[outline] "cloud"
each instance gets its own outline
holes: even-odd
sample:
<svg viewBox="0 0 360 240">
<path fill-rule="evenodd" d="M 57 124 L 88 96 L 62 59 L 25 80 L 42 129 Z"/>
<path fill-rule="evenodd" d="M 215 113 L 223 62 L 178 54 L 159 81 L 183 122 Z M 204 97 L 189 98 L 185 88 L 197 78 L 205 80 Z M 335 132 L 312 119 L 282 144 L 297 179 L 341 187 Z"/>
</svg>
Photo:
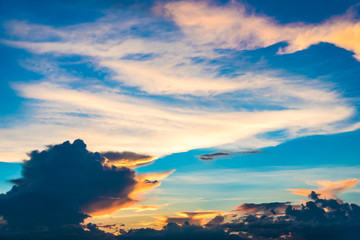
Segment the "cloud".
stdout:
<svg viewBox="0 0 360 240">
<path fill-rule="evenodd" d="M 212 219 L 222 213 L 218 211 L 195 211 L 191 212 L 181 212 L 175 213 L 179 216 L 167 216 L 155 217 L 159 220 L 156 225 L 165 226 L 169 223 L 175 223 L 181 225 L 182 225 L 186 223 L 193 225 L 202 225 L 206 223 L 210 219 Z M 215 221 L 219 221 L 214 219 L 213 224 Z"/>
<path fill-rule="evenodd" d="M 140 199 L 144 194 L 145 193 L 150 190 L 161 185 L 160 181 L 166 178 L 174 172 L 176 170 L 169 170 L 164 172 L 152 173 L 138 174 L 135 178 L 137 182 L 134 189 L 130 195 L 133 199 Z"/>
<path fill-rule="evenodd" d="M 44 75 L 41 80 L 11 85 L 23 99 L 28 110 L 26 122 L 13 121 L 8 128 L 0 130 L 0 139 L 6 139 L 5 144 L 0 147 L 0 157 L 5 161 L 19 161 L 25 157 L 19 154 L 47 144 L 81 136 L 91 149 L 102 151 L 125 149 L 134 152 L 142 151 L 157 157 L 198 148 L 219 147 L 226 150 L 235 151 L 240 148 L 259 148 L 276 145 L 285 140 L 308 135 L 337 133 L 357 129 L 360 125 L 352 122 L 356 109 L 351 103 L 331 87 L 315 79 L 307 79 L 300 76 L 290 76 L 275 72 L 235 70 L 234 76 L 221 75 L 221 67 L 215 63 L 225 56 L 215 50 L 221 46 L 226 47 L 229 41 L 240 42 L 236 39 L 227 36 L 238 32 L 227 25 L 229 21 L 243 23 L 240 35 L 246 39 L 254 35 L 254 40 L 244 46 L 250 49 L 264 46 L 256 41 L 258 35 L 269 32 L 267 28 L 270 24 L 277 31 L 279 26 L 266 17 L 242 14 L 241 7 L 217 7 L 201 2 L 172 2 L 161 5 L 164 12 L 188 34 L 182 34 L 178 28 L 164 29 L 170 23 L 156 16 L 112 11 L 95 21 L 64 27 L 48 26 L 19 21 L 7 21 L 9 37 L 1 42 L 10 46 L 24 49 L 32 53 L 35 67 L 29 69 Z M 57 59 L 65 56 L 77 56 L 90 65 L 90 70 L 107 76 L 98 79 L 73 76 L 67 68 L 58 64 Z M 283 139 L 268 139 L 260 136 L 270 131 L 283 131 Z M 144 29 L 154 32 L 145 38 L 132 29 Z M 121 162 L 129 167 L 136 167 L 140 163 Z M 260 42 L 278 42 L 277 36 Z M 194 36 L 209 42 L 193 41 Z M 49 65 L 56 65 L 53 71 L 47 71 Z M 186 25 L 196 24 L 195 29 Z M 216 21 L 207 27 L 209 21 Z M 223 33 L 228 26 L 229 32 Z"/>
<path fill-rule="evenodd" d="M 216 211 L 210 211 L 180 212 L 174 217 L 162 217 L 164 227 L 158 230 L 150 228 L 133 229 L 127 230 L 121 229 L 122 225 L 87 224 L 84 228 L 88 231 L 85 231 L 77 225 L 69 225 L 52 232 L 40 230 L 29 232 L 16 231 L 11 233 L 5 231 L 0 231 L 0 235 L 4 240 L 13 239 L 63 239 L 65 236 L 68 239 L 92 239 L 96 240 L 111 239 L 129 240 L 158 239 L 210 239 L 225 240 L 230 239 L 234 240 L 249 239 L 259 240 L 270 239 L 278 240 L 283 239 L 293 240 L 298 239 L 327 239 L 331 240 L 344 239 L 356 239 L 360 232 L 360 207 L 356 204 L 352 204 L 340 202 L 336 199 L 321 199 L 317 193 L 312 191 L 309 196 L 310 200 L 301 206 L 297 205 L 292 205 L 287 202 L 265 203 L 256 204 L 254 203 L 247 203 L 240 206 L 235 211 L 247 212 L 249 214 L 237 216 L 232 216 Z M 281 208 L 281 211 L 276 212 L 271 210 Z M 111 233 L 106 233 L 100 229 L 113 232 Z M 205 218 L 211 218 L 206 223 Z M 231 220 L 225 218 L 230 216 Z M 53 238 L 49 237 L 54 234 Z"/>
<path fill-rule="evenodd" d="M 334 17 L 320 24 L 293 23 L 289 24 L 278 24 L 275 19 L 262 15 L 258 15 L 251 13 L 241 4 L 233 1 L 225 6 L 220 6 L 210 5 L 208 1 L 177 1 L 163 4 L 155 8 L 159 13 L 172 19 L 183 31 L 187 35 L 198 44 L 207 44 L 219 48 L 233 48 L 241 50 L 252 50 L 269 46 L 281 42 L 287 42 L 289 46 L 279 50 L 279 54 L 287 54 L 306 49 L 312 45 L 322 42 L 330 43 L 355 53 L 354 57 L 360 61 L 360 48 L 358 43 L 360 40 L 360 22 L 355 18 L 354 13 L 350 12 L 342 16 Z"/>
<path fill-rule="evenodd" d="M 323 197 L 326 198 L 337 198 L 337 195 L 342 193 L 346 191 L 351 188 L 355 187 L 359 182 L 359 179 L 347 179 L 349 180 L 331 181 L 317 181 L 316 184 L 320 187 L 315 191 L 318 193 Z M 308 196 L 312 191 L 313 190 L 303 189 L 286 189 L 294 194 L 296 194 L 304 196 Z"/>
<path fill-rule="evenodd" d="M 271 212 L 265 212 L 261 215 L 249 215 L 241 217 L 231 222 L 221 224 L 225 229 L 247 239 L 335 239 L 355 239 L 359 233 L 360 219 L 360 207 L 356 204 L 340 203 L 334 199 L 319 199 L 316 193 L 312 192 L 310 196 L 311 200 L 304 205 L 298 206 L 286 205 L 285 214 L 278 215 Z M 261 205 L 267 205 L 266 203 Z"/>
<path fill-rule="evenodd" d="M 124 208 L 121 209 L 124 210 L 134 210 L 136 212 L 151 211 L 158 210 L 164 207 L 170 205 L 168 204 L 163 204 L 159 205 L 160 204 L 156 205 L 136 205 Z"/>
<path fill-rule="evenodd" d="M 198 155 L 197 157 L 201 160 L 207 161 L 210 160 L 214 160 L 218 159 L 229 158 L 237 156 L 241 156 L 251 154 L 255 154 L 264 153 L 263 151 L 257 150 L 247 150 L 249 151 L 233 152 L 228 151 L 224 152 L 214 152 L 214 153 Z"/>
<path fill-rule="evenodd" d="M 160 185 L 160 180 L 168 176 L 171 172 L 146 174 L 136 176 L 134 171 L 125 167 L 108 166 L 105 159 L 100 153 L 88 151 L 84 142 L 79 139 L 71 143 L 67 141 L 61 144 L 48 146 L 45 151 L 32 151 L 29 155 L 30 159 L 24 162 L 22 168 L 22 177 L 11 181 L 15 185 L 9 192 L 0 195 L 0 214 L 4 219 L 10 229 L 29 229 L 42 227 L 51 228 L 72 224 L 79 225 L 86 218 L 100 214 L 108 214 L 130 205 L 139 200 L 137 196 L 138 192 L 146 191 Z M 144 156 L 131 153 L 133 157 Z"/>
<path fill-rule="evenodd" d="M 134 240 L 151 239 L 157 239 L 162 240 L 171 239 L 178 240 L 185 239 L 194 240 L 198 239 L 221 240 L 240 240 L 242 239 L 236 236 L 232 236 L 224 232 L 224 230 L 219 228 L 205 228 L 201 226 L 193 225 L 186 223 L 182 225 L 179 225 L 175 223 L 168 223 L 162 230 L 157 230 L 149 228 L 143 229 L 134 229 L 124 233 L 120 237 L 120 239 L 126 240 L 130 239 Z"/>
<path fill-rule="evenodd" d="M 133 168 L 143 166 L 150 164 L 155 161 L 156 158 L 149 155 L 139 154 L 132 152 L 127 151 L 121 152 L 117 152 L 110 151 L 106 152 L 102 152 L 101 155 L 106 158 L 105 163 L 106 164 L 112 166 L 118 166 L 118 167 L 122 166 L 130 168 Z"/>
<path fill-rule="evenodd" d="M 167 170 L 169 171 L 154 173 L 149 173 L 139 174 L 134 177 L 135 183 L 132 190 L 128 195 L 129 201 L 124 204 L 121 204 L 121 199 L 114 198 L 106 199 L 100 202 L 93 202 L 90 206 L 92 210 L 91 212 L 91 216 L 98 217 L 105 215 L 108 215 L 114 213 L 119 210 L 128 208 L 142 199 L 145 193 L 161 185 L 160 181 L 166 178 L 176 170 Z M 106 161 L 104 166 L 107 166 Z M 124 166 L 119 168 L 125 168 Z M 112 169 L 114 166 L 111 166 Z"/>
<path fill-rule="evenodd" d="M 236 146 L 253 147 L 262 147 L 270 143 L 266 142 L 252 141 L 246 141 L 261 133 L 283 129 L 287 129 L 289 138 L 301 135 L 328 133 L 341 130 L 335 123 L 349 117 L 353 114 L 353 108 L 343 106 L 334 99 L 333 105 L 313 106 L 306 108 L 265 111 L 217 112 L 205 110 L 179 109 L 156 103 L 149 99 L 146 105 L 131 97 L 106 90 L 90 91 L 69 89 L 59 85 L 45 83 L 32 85 L 24 84 L 17 87 L 23 97 L 41 101 L 40 106 L 36 108 L 30 125 L 18 126 L 8 129 L 1 129 L 0 135 L 7 140 L 1 151 L 5 154 L 14 151 L 26 150 L 31 146 L 35 147 L 46 140 L 50 142 L 70 137 L 83 136 L 90 148 L 105 151 L 109 149 L 128 149 L 132 151 L 141 150 L 157 156 L 192 149 L 223 145 L 236 142 Z M 90 114 L 91 117 L 81 117 L 83 113 Z M 118 141 L 124 137 L 128 141 Z M 13 161 L 19 158 L 15 156 Z M 24 137 L 24 132 L 28 138 Z"/>
<path fill-rule="evenodd" d="M 231 221 L 226 221 L 224 217 L 220 215 L 216 215 L 209 223 L 203 226 L 199 225 L 194 225 L 189 222 L 180 223 L 179 218 L 169 219 L 169 223 L 159 230 L 149 228 L 135 229 L 121 232 L 120 239 L 149 239 L 153 238 L 160 239 L 229 239 L 237 240 L 244 239 L 264 240 L 265 239 L 272 239 L 276 240 L 285 239 L 291 240 L 304 239 L 328 239 L 332 240 L 343 239 L 356 239 L 360 232 L 359 228 L 360 224 L 360 207 L 356 204 L 340 203 L 334 199 L 319 199 L 314 191 L 312 193 L 311 200 L 299 207 L 286 203 L 268 203 L 254 204 L 257 206 L 263 206 L 266 208 L 271 205 L 276 206 L 286 206 L 285 211 L 281 213 L 274 213 L 269 211 L 265 211 L 261 214 L 240 216 L 233 217 Z M 184 218 L 192 216 L 183 212 Z"/>
<path fill-rule="evenodd" d="M 127 168 L 109 168 L 103 166 L 103 159 L 99 153 L 94 153 L 87 151 L 85 143 L 81 140 L 77 140 L 72 143 L 68 142 L 58 145 L 51 146 L 46 150 L 40 152 L 35 150 L 29 154 L 30 160 L 24 162 L 22 173 L 23 177 L 12 181 L 15 185 L 10 191 L 0 196 L 0 213 L 5 219 L 10 227 L 31 227 L 73 224 L 80 224 L 90 214 L 99 209 L 106 210 L 109 205 L 117 205 L 118 208 L 132 201 L 129 196 L 136 184 L 135 173 L 131 170 Z"/>
<path fill-rule="evenodd" d="M 275 215 L 280 213 L 284 213 L 286 208 L 289 206 L 290 202 L 274 202 L 270 203 L 262 203 L 258 204 L 252 203 L 245 203 L 239 206 L 234 210 L 232 211 L 234 212 L 242 214 L 265 214 L 270 215 L 268 214 L 273 214 Z"/>
<path fill-rule="evenodd" d="M 219 214 L 220 215 L 218 215 L 212 219 L 207 223 L 206 224 L 206 225 L 204 226 L 209 227 L 215 226 L 215 227 L 221 224 L 225 221 L 225 217 Z"/>
</svg>

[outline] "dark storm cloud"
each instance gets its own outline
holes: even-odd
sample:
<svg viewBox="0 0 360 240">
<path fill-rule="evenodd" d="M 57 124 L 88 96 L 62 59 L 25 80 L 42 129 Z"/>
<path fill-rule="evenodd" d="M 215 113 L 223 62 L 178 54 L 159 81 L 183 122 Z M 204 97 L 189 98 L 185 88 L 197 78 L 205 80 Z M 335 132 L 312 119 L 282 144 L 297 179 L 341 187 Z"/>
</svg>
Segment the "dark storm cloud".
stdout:
<svg viewBox="0 0 360 240">
<path fill-rule="evenodd" d="M 319 194 L 312 192 L 309 196 L 310 200 L 305 205 L 297 206 L 288 205 L 283 215 L 264 214 L 260 216 L 251 215 L 239 218 L 230 223 L 221 225 L 230 232 L 241 232 L 242 237 L 255 239 L 305 239 L 310 240 L 329 239 L 333 240 L 344 239 L 357 239 L 360 233 L 360 207 L 355 204 L 341 203 L 334 199 L 323 199 L 319 198 Z"/>
<path fill-rule="evenodd" d="M 197 157 L 201 160 L 208 161 L 220 159 L 228 158 L 232 157 L 241 156 L 252 154 L 256 154 L 263 153 L 265 152 L 258 150 L 247 150 L 249 151 L 233 152 L 228 151 L 209 153 L 211 154 L 206 154 L 198 155 Z"/>
<path fill-rule="evenodd" d="M 120 239 L 144 240 L 147 239 L 216 239 L 218 240 L 227 239 L 278 240 L 288 239 L 289 240 L 318 240 L 322 239 L 333 240 L 356 240 L 360 234 L 360 206 L 353 204 L 343 203 L 334 199 L 321 199 L 318 194 L 313 192 L 308 196 L 311 200 L 302 205 L 291 205 L 287 202 L 264 203 L 258 204 L 248 203 L 241 205 L 243 209 L 251 209 L 255 214 L 248 215 L 239 217 L 231 221 L 225 222 L 225 218 L 220 214 L 203 226 L 198 226 L 192 225 L 186 222 L 181 225 L 169 222 L 162 230 L 146 229 L 131 230 L 128 232 L 124 232 Z M 275 213 L 274 209 L 282 209 Z"/>
<path fill-rule="evenodd" d="M 29 154 L 30 160 L 23 162 L 22 177 L 11 181 L 15 184 L 11 190 L 5 194 L 0 194 L 0 214 L 7 222 L 6 228 L 11 230 L 16 229 L 50 229 L 62 227 L 66 225 L 79 225 L 91 213 L 111 207 L 115 205 L 120 206 L 132 201 L 128 196 L 132 191 L 136 183 L 134 170 L 126 168 L 108 167 L 103 165 L 104 159 L 99 153 L 89 152 L 86 148 L 85 143 L 81 140 L 76 140 L 72 144 L 68 141 L 58 145 L 50 146 L 44 151 L 34 151 Z"/>
<path fill-rule="evenodd" d="M 211 220 L 205 225 L 206 227 L 217 226 L 223 223 L 225 219 L 225 217 L 219 214 L 220 215 L 218 215 L 214 218 Z"/>
<path fill-rule="evenodd" d="M 190 240 L 198 240 L 202 239 L 211 240 L 240 240 L 239 236 L 232 236 L 227 233 L 221 228 L 208 228 L 196 225 L 192 225 L 187 222 L 186 221 L 183 225 L 179 225 L 175 223 L 168 223 L 162 230 L 148 229 L 150 228 L 144 229 L 131 230 L 124 234 L 120 236 L 119 240 L 149 240 L 151 239 L 156 240 L 181 240 L 185 239 Z"/>
</svg>

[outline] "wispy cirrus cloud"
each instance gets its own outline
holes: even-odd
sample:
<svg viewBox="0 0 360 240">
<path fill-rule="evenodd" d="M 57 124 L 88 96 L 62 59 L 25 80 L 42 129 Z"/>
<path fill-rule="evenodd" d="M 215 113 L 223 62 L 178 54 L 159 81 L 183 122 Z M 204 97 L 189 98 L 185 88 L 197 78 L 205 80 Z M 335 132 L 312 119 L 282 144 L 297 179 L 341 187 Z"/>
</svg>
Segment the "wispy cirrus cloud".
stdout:
<svg viewBox="0 0 360 240">
<path fill-rule="evenodd" d="M 353 123 L 350 119 L 356 112 L 355 107 L 330 87 L 315 79 L 302 79 L 298 77 L 285 77 L 273 72 L 240 71 L 233 76 L 222 76 L 220 66 L 213 63 L 217 59 L 221 59 L 223 54 L 215 51 L 221 41 L 227 49 L 236 47 L 208 35 L 208 21 L 218 21 L 231 29 L 227 24 L 240 24 L 240 20 L 232 17 L 235 13 L 246 22 L 252 22 L 265 31 L 270 24 L 277 32 L 279 27 L 267 18 L 242 14 L 239 6 L 230 10 L 226 7 L 218 8 L 205 3 L 175 2 L 159 6 L 186 34 L 173 27 L 167 32 L 161 26 L 173 24 L 154 16 L 131 16 L 124 21 L 119 12 L 111 12 L 94 22 L 62 27 L 54 27 L 19 21 L 6 22 L 12 40 L 2 40 L 3 44 L 27 50 L 37 56 L 36 61 L 55 61 L 60 57 L 80 57 L 91 63 L 92 70 L 102 72 L 106 77 L 89 79 L 71 75 L 69 70 L 65 78 L 59 78 L 59 71 L 66 71 L 66 67 L 55 68 L 53 72 L 44 70 L 49 64 L 39 64 L 33 69 L 45 75 L 42 80 L 12 85 L 19 95 L 26 99 L 29 109 L 26 122 L 14 122 L 10 128 L 1 129 L 0 137 L 7 140 L 0 150 L 3 161 L 20 161 L 23 157 L 21 153 L 43 144 L 80 136 L 85 139 L 91 149 L 102 151 L 114 150 L 143 151 L 155 157 L 196 148 L 220 146 L 227 148 L 258 148 L 277 144 L 284 140 L 314 134 L 327 134 L 353 130 L 359 127 L 359 123 Z M 284 139 L 266 139 L 258 136 L 263 133 L 284 130 Z M 152 29 L 153 34 L 143 36 L 131 29 Z M 248 28 L 237 27 L 246 38 L 253 34 Z M 205 31 L 203 36 L 208 42 L 195 41 L 193 37 L 199 37 L 199 31 Z M 243 48 L 252 49 L 270 44 L 257 44 Z M 245 42 L 236 37 L 233 42 Z M 215 17 L 210 20 L 204 15 Z M 228 36 L 222 33 L 217 36 Z"/>
<path fill-rule="evenodd" d="M 227 158 L 235 157 L 238 156 L 242 156 L 250 154 L 259 154 L 264 153 L 264 151 L 258 150 L 246 150 L 248 151 L 237 152 L 225 151 L 221 152 L 217 152 L 206 154 L 198 155 L 197 157 L 201 160 L 207 161 L 212 160 Z"/>
<path fill-rule="evenodd" d="M 323 197 L 328 198 L 337 198 L 337 195 L 342 193 L 354 187 L 359 183 L 359 179 L 346 179 L 348 180 L 330 181 L 322 180 L 324 181 L 318 181 L 315 183 L 318 187 L 319 188 L 315 191 L 318 193 Z M 290 191 L 294 194 L 305 196 L 309 196 L 312 191 L 313 190 L 305 189 L 286 189 Z"/>
<path fill-rule="evenodd" d="M 251 50 L 266 47 L 281 42 L 285 42 L 289 45 L 283 49 L 279 49 L 279 54 L 287 54 L 306 49 L 312 45 L 322 42 L 330 43 L 355 53 L 354 57 L 360 61 L 360 49 L 358 43 L 360 40 L 360 22 L 355 17 L 355 12 L 349 12 L 342 16 L 338 16 L 331 18 L 320 24 L 293 23 L 289 24 L 278 24 L 275 19 L 262 15 L 251 14 L 242 4 L 233 1 L 225 6 L 220 6 L 210 5 L 208 1 L 202 1 L 198 2 L 190 1 L 167 2 L 157 8 L 159 13 L 171 18 L 193 41 L 202 44 L 206 44 L 220 48 L 234 48 L 242 50 Z"/>
</svg>

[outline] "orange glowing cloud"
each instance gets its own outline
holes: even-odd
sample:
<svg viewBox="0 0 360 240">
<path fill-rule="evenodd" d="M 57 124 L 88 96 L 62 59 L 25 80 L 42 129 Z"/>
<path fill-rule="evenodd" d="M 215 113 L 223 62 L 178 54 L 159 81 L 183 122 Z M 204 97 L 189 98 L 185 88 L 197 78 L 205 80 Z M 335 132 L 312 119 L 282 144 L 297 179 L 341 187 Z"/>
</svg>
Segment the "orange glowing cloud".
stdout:
<svg viewBox="0 0 360 240">
<path fill-rule="evenodd" d="M 170 170 L 163 172 L 159 173 L 141 174 L 137 175 L 136 178 L 137 183 L 134 190 L 129 196 L 133 199 L 138 199 L 142 194 L 143 193 L 161 185 L 160 181 L 166 178 L 176 170 Z"/>
<path fill-rule="evenodd" d="M 355 53 L 355 58 L 360 61 L 360 22 L 350 13 L 343 16 L 332 18 L 320 24 L 291 23 L 282 25 L 277 23 L 274 19 L 261 15 L 249 14 L 245 7 L 239 3 L 232 1 L 226 6 L 217 6 L 211 5 L 206 1 L 177 1 L 164 4 L 156 8 L 157 12 L 172 19 L 183 31 L 190 39 L 199 44 L 210 45 L 214 45 L 219 48 L 233 48 L 241 50 L 251 50 L 266 47 L 281 42 L 288 42 L 288 47 L 279 50 L 279 54 L 291 53 L 306 49 L 312 45 L 322 42 L 330 43 Z"/>
<path fill-rule="evenodd" d="M 359 183 L 359 179 L 347 179 L 349 180 L 337 181 L 319 181 L 315 183 L 320 187 L 314 192 L 321 194 L 322 198 L 337 198 L 336 194 L 341 194 L 349 189 L 354 187 Z M 300 195 L 303 196 L 307 196 L 314 190 L 304 189 L 286 189 L 294 194 Z"/>
<path fill-rule="evenodd" d="M 137 205 L 123 208 L 120 210 L 132 210 L 136 212 L 151 211 L 159 210 L 160 209 L 164 207 L 170 205 L 168 204 L 163 204 L 159 205 Z"/>
<path fill-rule="evenodd" d="M 148 155 L 144 154 L 140 154 L 133 152 L 127 151 L 119 152 L 110 151 L 101 153 L 105 160 L 104 163 L 105 166 L 112 166 L 121 167 L 134 168 L 147 165 L 155 161 L 158 158 Z"/>
<path fill-rule="evenodd" d="M 122 209 L 134 209 L 139 212 L 152 209 L 155 210 L 158 206 L 153 205 L 151 206 L 132 206 L 136 203 L 141 199 L 143 194 L 148 191 L 152 190 L 152 189 L 161 185 L 160 181 L 164 179 L 176 170 L 164 171 L 166 172 L 156 173 L 140 174 L 135 177 L 136 183 L 131 192 L 126 196 L 119 198 L 111 198 L 107 197 L 101 198 L 97 201 L 88 205 L 83 211 L 93 217 L 97 217 L 111 214 Z"/>
<path fill-rule="evenodd" d="M 106 159 L 104 164 L 108 166 L 125 167 L 130 168 L 134 168 L 142 166 L 147 165 L 153 162 L 158 158 L 154 157 L 148 157 L 146 158 L 138 159 L 134 160 L 130 159 L 122 159 L 118 160 L 110 161 L 107 159 Z"/>
</svg>

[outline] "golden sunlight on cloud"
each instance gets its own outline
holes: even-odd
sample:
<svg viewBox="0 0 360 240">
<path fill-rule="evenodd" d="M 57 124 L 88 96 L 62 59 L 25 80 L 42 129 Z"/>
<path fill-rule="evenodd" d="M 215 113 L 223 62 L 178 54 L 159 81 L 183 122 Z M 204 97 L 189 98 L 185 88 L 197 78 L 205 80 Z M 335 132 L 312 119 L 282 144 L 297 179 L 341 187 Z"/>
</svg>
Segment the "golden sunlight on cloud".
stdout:
<svg viewBox="0 0 360 240">
<path fill-rule="evenodd" d="M 140 200 L 142 200 L 143 195 L 147 192 L 161 185 L 160 181 L 164 179 L 176 170 L 164 171 L 166 172 L 156 173 L 140 174 L 135 177 L 137 182 L 134 188 L 130 193 L 128 198 L 124 197 L 120 198 L 117 200 L 113 198 L 110 199 L 105 197 L 101 200 L 90 204 L 84 211 L 93 217 L 99 217 L 111 214 L 117 211 L 127 209 L 133 209 L 138 212 L 149 210 L 154 210 L 159 209 L 162 205 L 136 206 L 132 206 Z"/>
<path fill-rule="evenodd" d="M 76 139 L 79 135 L 88 143 L 89 149 L 95 149 L 99 151 L 105 151 L 109 149 L 125 149 L 136 152 L 141 151 L 157 156 L 199 148 L 224 145 L 237 142 L 236 147 L 262 148 L 264 144 L 259 145 L 254 136 L 269 131 L 287 129 L 290 138 L 298 136 L 298 131 L 303 135 L 329 133 L 342 131 L 335 123 L 351 116 L 355 112 L 352 108 L 342 103 L 337 95 L 318 89 L 314 89 L 301 85 L 287 86 L 279 83 L 274 85 L 281 94 L 289 94 L 289 96 L 283 96 L 285 100 L 295 94 L 295 87 L 302 95 L 296 94 L 303 102 L 302 106 L 292 109 L 255 111 L 227 112 L 186 109 L 179 109 L 149 101 L 145 103 L 133 98 L 107 91 L 96 92 L 75 90 L 68 89 L 61 86 L 47 83 L 29 85 L 18 85 L 17 88 L 23 97 L 43 101 L 43 106 L 36 111 L 36 118 L 42 121 L 41 126 L 35 123 L 25 126 L 20 126 L 13 129 L 5 129 L 0 131 L 0 138 L 9 139 L 0 149 L 5 155 L 8 151 L 25 152 L 38 147 L 39 143 L 46 143 L 58 141 L 58 139 Z M 83 119 L 76 116 L 69 116 L 68 112 L 93 114 L 97 117 Z M 54 119 L 47 118 L 50 111 Z M 322 97 L 328 100 L 323 102 Z M 291 102 L 287 102 L 291 108 Z M 52 124 L 56 121 L 56 127 Z M 29 136 L 25 137 L 24 132 Z"/>
<path fill-rule="evenodd" d="M 146 192 L 151 190 L 152 189 L 161 185 L 160 181 L 166 178 L 174 172 L 176 170 L 171 170 L 159 173 L 154 173 L 140 174 L 136 176 L 136 179 L 137 183 L 136 183 L 134 191 L 128 196 L 133 199 L 137 199 L 141 198 L 144 194 Z"/>
<path fill-rule="evenodd" d="M 358 179 L 347 179 L 349 180 L 337 181 L 319 181 L 315 184 L 319 186 L 317 190 L 315 190 L 316 193 L 321 194 L 321 197 L 326 198 L 337 198 L 337 194 L 341 194 L 349 189 L 354 187 L 358 184 L 360 180 Z M 294 194 L 305 196 L 307 196 L 314 190 L 304 189 L 286 189 Z"/>
<path fill-rule="evenodd" d="M 128 207 L 123 208 L 120 210 L 134 210 L 132 211 L 136 212 L 153 211 L 158 210 L 169 205 L 170 204 L 162 204 L 158 205 L 136 205 Z"/>
<path fill-rule="evenodd" d="M 106 158 L 105 159 L 104 165 L 109 166 L 124 167 L 131 168 L 135 168 L 141 166 L 147 165 L 153 162 L 158 158 L 156 157 L 146 157 L 148 158 L 136 159 L 138 160 L 126 159 L 122 159 L 118 160 L 110 161 Z"/>
<path fill-rule="evenodd" d="M 281 42 L 287 42 L 289 45 L 284 49 L 279 50 L 279 54 L 291 53 L 305 49 L 315 44 L 322 42 L 330 43 L 355 53 L 354 57 L 360 61 L 360 22 L 354 18 L 351 14 L 332 18 L 320 24 L 316 24 L 295 23 L 282 25 L 277 23 L 274 19 L 261 15 L 249 14 L 243 5 L 233 2 L 224 7 L 210 5 L 208 2 L 181 1 L 166 3 L 156 8 L 157 12 L 170 18 L 181 27 L 184 32 L 197 43 L 213 45 L 220 48 L 234 48 L 242 50 L 251 50 L 266 47 Z"/>
</svg>

